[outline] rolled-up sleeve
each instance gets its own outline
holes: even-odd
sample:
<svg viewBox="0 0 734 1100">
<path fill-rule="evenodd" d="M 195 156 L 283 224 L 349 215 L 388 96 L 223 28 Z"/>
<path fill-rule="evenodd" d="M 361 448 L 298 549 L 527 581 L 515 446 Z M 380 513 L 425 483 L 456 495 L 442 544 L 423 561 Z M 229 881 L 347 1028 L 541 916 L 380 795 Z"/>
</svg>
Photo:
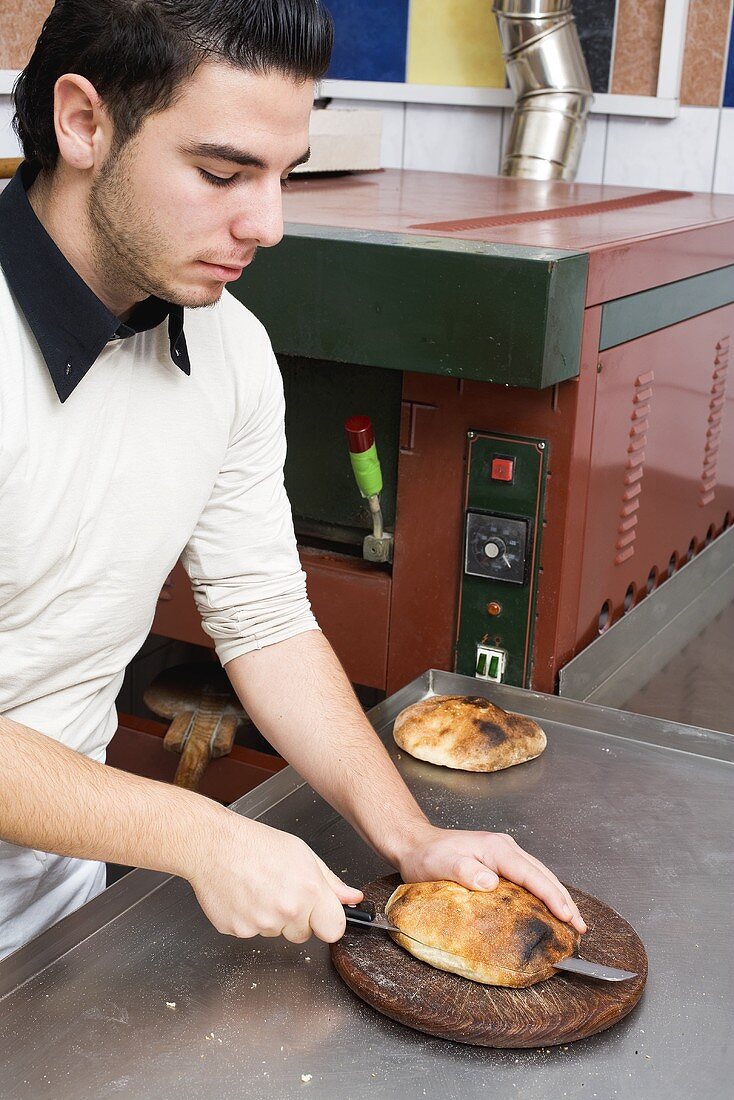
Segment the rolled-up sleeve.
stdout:
<svg viewBox="0 0 734 1100">
<path fill-rule="evenodd" d="M 269 351 L 262 390 L 253 410 L 234 433 L 209 500 L 181 559 L 188 573 L 204 629 L 213 640 L 222 665 L 243 654 L 319 628 L 307 598 L 306 580 L 297 551 L 290 504 L 284 487 L 283 472 L 286 450 L 284 419 L 285 410 L 282 381 L 274 354 Z"/>
</svg>

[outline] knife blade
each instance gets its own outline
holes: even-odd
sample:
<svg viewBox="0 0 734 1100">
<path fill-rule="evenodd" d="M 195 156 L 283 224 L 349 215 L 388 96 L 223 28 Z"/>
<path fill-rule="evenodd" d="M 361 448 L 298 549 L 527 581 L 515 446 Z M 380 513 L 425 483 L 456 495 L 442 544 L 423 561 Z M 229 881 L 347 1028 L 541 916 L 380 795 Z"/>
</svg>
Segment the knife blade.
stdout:
<svg viewBox="0 0 734 1100">
<path fill-rule="evenodd" d="M 555 961 L 552 965 L 557 969 L 568 971 L 601 980 L 614 982 L 626 980 L 637 976 L 637 973 L 603 964 L 575 956 L 571 956 Z"/>
<path fill-rule="evenodd" d="M 571 972 L 596 979 L 615 982 L 629 979 L 637 976 L 636 972 L 620 969 L 575 956 L 570 956 L 553 963 L 554 968 Z M 378 913 L 372 903 L 364 903 L 360 906 L 343 906 L 347 922 L 367 928 L 385 932 L 398 932 L 409 939 L 413 939 Z"/>
<path fill-rule="evenodd" d="M 360 906 L 343 906 L 347 922 L 367 928 L 385 932 L 397 932 L 417 943 L 422 943 L 413 937 L 409 936 L 396 926 L 392 924 L 383 916 L 377 913 L 372 903 L 365 902 Z"/>
<path fill-rule="evenodd" d="M 400 932 L 401 930 L 377 913 L 372 903 L 364 903 L 359 906 L 343 906 L 347 922 L 356 924 L 388 932 Z"/>
</svg>

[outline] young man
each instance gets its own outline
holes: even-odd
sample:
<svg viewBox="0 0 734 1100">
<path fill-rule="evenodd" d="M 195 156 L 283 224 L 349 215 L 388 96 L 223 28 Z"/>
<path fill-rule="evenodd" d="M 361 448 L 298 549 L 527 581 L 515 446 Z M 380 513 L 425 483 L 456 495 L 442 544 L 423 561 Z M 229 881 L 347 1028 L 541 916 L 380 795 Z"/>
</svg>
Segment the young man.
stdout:
<svg viewBox="0 0 734 1100">
<path fill-rule="evenodd" d="M 283 484 L 283 395 L 277 366 L 264 329 L 225 289 L 264 247 L 276 245 L 282 236 L 281 187 L 290 170 L 308 157 L 308 128 L 315 83 L 328 66 L 333 28 L 317 0 L 58 0 L 16 90 L 17 127 L 27 159 L 0 199 L 0 900 L 0 954 L 7 954 L 103 889 L 105 860 L 166 871 L 189 879 L 208 918 L 223 933 L 335 941 L 345 930 L 342 904 L 360 901 L 301 840 L 240 817 L 195 794 L 115 771 L 102 763 L 117 721 L 114 704 L 125 668 L 148 634 L 162 582 L 182 553 L 205 625 L 243 703 L 265 736 L 407 881 L 450 878 L 474 889 L 493 889 L 499 873 L 530 888 L 558 915 L 584 930 L 577 908 L 553 874 L 504 835 L 441 830 L 431 825 L 410 795 L 354 698 L 349 683 L 310 611 Z"/>
</svg>

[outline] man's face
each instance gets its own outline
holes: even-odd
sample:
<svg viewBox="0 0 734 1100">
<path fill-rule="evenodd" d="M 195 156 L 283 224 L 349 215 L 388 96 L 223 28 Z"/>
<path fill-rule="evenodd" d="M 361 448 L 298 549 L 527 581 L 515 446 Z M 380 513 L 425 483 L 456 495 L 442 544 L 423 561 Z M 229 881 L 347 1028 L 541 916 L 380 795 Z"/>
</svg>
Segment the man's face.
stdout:
<svg viewBox="0 0 734 1100">
<path fill-rule="evenodd" d="M 110 154 L 93 184 L 89 200 L 91 243 L 97 271 L 114 298 L 133 302 L 153 294 L 182 306 L 193 307 L 215 304 L 227 282 L 237 278 L 253 258 L 256 248 L 275 245 L 282 237 L 282 181 L 308 151 L 308 130 L 314 90 L 312 81 L 302 83 L 273 71 L 258 76 L 222 63 L 204 63 L 182 89 L 173 107 L 148 117 L 138 132 L 117 154 Z"/>
</svg>

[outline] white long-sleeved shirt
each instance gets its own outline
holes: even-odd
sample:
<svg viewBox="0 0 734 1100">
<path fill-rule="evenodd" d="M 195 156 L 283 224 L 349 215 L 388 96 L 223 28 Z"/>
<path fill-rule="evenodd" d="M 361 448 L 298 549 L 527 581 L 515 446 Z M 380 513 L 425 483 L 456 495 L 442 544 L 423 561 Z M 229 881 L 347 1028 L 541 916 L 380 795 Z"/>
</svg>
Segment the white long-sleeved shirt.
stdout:
<svg viewBox="0 0 734 1100">
<path fill-rule="evenodd" d="M 222 662 L 318 627 L 308 602 L 283 480 L 285 450 L 283 390 L 278 367 L 265 331 L 253 315 L 226 292 L 216 307 L 186 312 L 184 323 L 192 373 L 188 377 L 172 363 L 165 325 L 108 344 L 69 398 L 61 404 L 41 353 L 0 269 L 0 714 L 31 727 L 100 762 L 116 729 L 115 701 L 127 666 L 149 633 L 163 581 L 182 554 L 204 624 Z M 104 883 L 100 864 L 35 853 L 0 842 L 0 958 L 95 894 Z"/>
</svg>

